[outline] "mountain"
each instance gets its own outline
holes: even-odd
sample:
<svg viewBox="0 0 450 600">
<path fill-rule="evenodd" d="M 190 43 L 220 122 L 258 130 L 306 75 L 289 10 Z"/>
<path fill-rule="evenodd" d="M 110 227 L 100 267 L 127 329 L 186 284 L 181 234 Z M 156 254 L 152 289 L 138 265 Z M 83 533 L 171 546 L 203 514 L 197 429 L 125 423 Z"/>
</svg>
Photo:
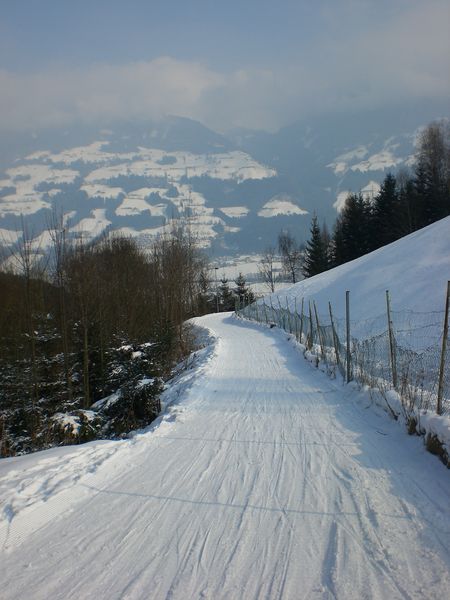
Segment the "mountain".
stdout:
<svg viewBox="0 0 450 600">
<path fill-rule="evenodd" d="M 296 123 L 275 133 L 236 130 L 225 135 L 217 133 L 197 122 L 186 118 L 170 117 L 157 121 L 121 121 L 96 127 L 86 125 L 67 130 L 45 131 L 13 137 L 3 136 L 0 146 L 0 241 L 10 246 L 18 239 L 21 215 L 25 216 L 42 249 L 49 240 L 45 232 L 50 210 L 64 211 L 67 230 L 90 239 L 105 231 L 114 231 L 137 238 L 144 243 L 161 232 L 171 223 L 187 223 L 202 247 L 215 256 L 260 252 L 266 245 L 275 243 L 279 231 L 286 227 L 301 240 L 307 239 L 312 213 L 331 225 L 348 192 L 361 190 L 368 195 L 376 194 L 380 182 L 389 170 L 412 166 L 414 158 L 414 143 L 418 128 L 428 122 L 415 114 L 407 115 L 400 111 L 397 119 L 376 112 L 315 119 Z"/>
</svg>

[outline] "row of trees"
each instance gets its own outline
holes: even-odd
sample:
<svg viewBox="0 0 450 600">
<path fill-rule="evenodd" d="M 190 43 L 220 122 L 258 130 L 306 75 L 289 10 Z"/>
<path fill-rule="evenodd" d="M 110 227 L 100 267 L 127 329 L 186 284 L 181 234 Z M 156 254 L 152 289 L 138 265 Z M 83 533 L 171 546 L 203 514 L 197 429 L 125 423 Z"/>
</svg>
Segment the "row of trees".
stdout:
<svg viewBox="0 0 450 600">
<path fill-rule="evenodd" d="M 234 310 L 238 306 L 246 305 L 254 301 L 255 297 L 251 289 L 247 285 L 244 275 L 240 272 L 234 281 L 235 285 L 234 287 L 230 287 L 230 281 L 223 275 L 216 290 L 217 298 L 216 310 L 223 311 L 227 311 Z"/>
<path fill-rule="evenodd" d="M 417 161 L 412 174 L 403 171 L 396 175 L 389 173 L 382 183 L 379 193 L 372 199 L 359 194 L 349 194 L 344 207 L 336 221 L 332 236 L 328 234 L 326 227 L 320 227 L 316 217 L 313 217 L 310 232 L 310 238 L 307 242 L 302 270 L 305 277 L 309 277 L 359 257 L 432 223 L 450 214 L 450 130 L 447 122 L 430 124 L 422 133 L 419 140 Z"/>
<path fill-rule="evenodd" d="M 207 279 L 207 261 L 198 251 L 192 238 L 184 231 L 174 231 L 156 241 L 145 251 L 130 239 L 106 237 L 94 243 L 67 239 L 62 219 L 54 217 L 49 233 L 52 242 L 51 253 L 44 258 L 36 252 L 35 242 L 25 227 L 19 243 L 0 271 L 0 452 L 5 455 L 46 447 L 67 437 L 71 442 L 76 428 L 79 439 L 115 435 L 149 422 L 158 411 L 158 397 L 162 382 L 178 359 L 189 349 L 183 326 L 187 318 L 205 311 L 209 291 L 202 288 L 202 281 Z M 112 394 L 115 400 L 105 404 L 99 413 L 92 414 L 89 407 Z"/>
</svg>

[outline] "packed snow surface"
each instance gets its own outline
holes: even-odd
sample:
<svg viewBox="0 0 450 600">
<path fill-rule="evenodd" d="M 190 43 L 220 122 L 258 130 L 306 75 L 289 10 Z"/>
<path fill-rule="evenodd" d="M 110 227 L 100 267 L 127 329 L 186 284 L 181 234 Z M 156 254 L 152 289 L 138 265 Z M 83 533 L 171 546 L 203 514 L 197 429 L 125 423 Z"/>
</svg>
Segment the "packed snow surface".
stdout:
<svg viewBox="0 0 450 600">
<path fill-rule="evenodd" d="M 371 401 L 354 387 L 329 379 L 305 360 L 280 331 L 241 322 L 227 314 L 205 316 L 197 322 L 211 331 L 216 340 L 212 350 L 204 349 L 201 361 L 183 375 L 171 392 L 172 403 L 156 424 L 128 440 L 100 442 L 54 450 L 0 462 L 0 488 L 2 503 L 0 579 L 3 599 L 178 599 L 245 600 L 319 598 L 362 599 L 445 598 L 450 588 L 450 479 L 442 463 L 426 452 L 420 439 L 406 436 L 398 424 L 367 407 Z"/>
</svg>

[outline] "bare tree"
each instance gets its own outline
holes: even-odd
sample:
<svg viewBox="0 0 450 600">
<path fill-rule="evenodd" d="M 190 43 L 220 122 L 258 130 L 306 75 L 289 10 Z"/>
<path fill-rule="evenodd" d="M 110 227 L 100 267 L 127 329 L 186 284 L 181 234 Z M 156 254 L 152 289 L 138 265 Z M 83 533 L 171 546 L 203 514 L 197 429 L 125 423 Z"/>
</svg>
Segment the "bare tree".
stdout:
<svg viewBox="0 0 450 600">
<path fill-rule="evenodd" d="M 279 233 L 278 240 L 278 246 L 281 256 L 283 269 L 294 284 L 298 281 L 298 275 L 301 270 L 302 253 L 302 249 L 293 236 L 288 231 L 284 230 Z"/>
<path fill-rule="evenodd" d="M 260 262 L 258 266 L 260 277 L 267 286 L 272 293 L 275 291 L 275 276 L 274 265 L 276 254 L 276 249 L 272 246 L 268 246 L 264 251 L 261 258 Z"/>
<path fill-rule="evenodd" d="M 70 375 L 69 356 L 68 313 L 67 312 L 66 300 L 67 290 L 65 265 L 66 267 L 67 248 L 66 232 L 63 213 L 58 214 L 55 208 L 52 212 L 47 225 L 50 237 L 52 241 L 52 259 L 51 263 L 53 280 L 58 292 L 59 326 L 61 338 L 64 364 L 64 372 L 67 392 L 70 401 L 72 398 L 72 388 Z"/>
</svg>

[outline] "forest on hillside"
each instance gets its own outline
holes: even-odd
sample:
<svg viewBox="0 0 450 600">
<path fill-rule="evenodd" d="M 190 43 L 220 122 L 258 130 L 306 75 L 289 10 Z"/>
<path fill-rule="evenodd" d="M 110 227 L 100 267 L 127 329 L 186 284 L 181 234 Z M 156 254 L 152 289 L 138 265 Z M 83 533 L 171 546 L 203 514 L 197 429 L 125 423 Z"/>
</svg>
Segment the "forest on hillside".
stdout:
<svg viewBox="0 0 450 600">
<path fill-rule="evenodd" d="M 387 173 L 377 194 L 372 197 L 361 193 L 350 193 L 330 232 L 326 224 L 320 224 L 318 217 L 314 215 L 311 222 L 309 239 L 304 243 L 300 243 L 292 231 L 284 230 L 279 233 L 277 244 L 266 246 L 260 264 L 260 275 L 270 291 L 274 292 L 276 280 L 275 263 L 280 256 L 285 277 L 294 284 L 304 277 L 310 277 L 359 257 L 450 215 L 450 123 L 446 120 L 431 123 L 420 132 L 417 141 L 416 165 L 410 170 L 403 169 L 395 174 Z"/>
<path fill-rule="evenodd" d="M 432 123 L 425 128 L 419 136 L 416 163 L 411 173 L 404 170 L 396 174 L 388 173 L 382 182 L 380 191 L 374 198 L 366 197 L 360 193 L 351 194 L 347 197 L 345 205 L 336 221 L 331 236 L 326 227 L 320 227 L 317 217 L 313 217 L 311 225 L 310 236 L 306 246 L 302 269 L 304 277 L 309 277 L 364 255 L 449 215 L 450 215 L 450 124 L 445 121 Z"/>
<path fill-rule="evenodd" d="M 224 277 L 220 285 L 213 286 L 208 258 L 197 246 L 187 227 L 169 230 L 145 248 L 132 239 L 107 235 L 91 242 L 67 236 L 63 216 L 53 213 L 48 229 L 51 247 L 44 255 L 38 251 L 34 237 L 24 220 L 18 244 L 14 249 L 3 248 L 0 258 L 0 444 L 0 456 L 11 456 L 57 445 L 122 436 L 134 429 L 148 425 L 161 411 L 160 395 L 167 380 L 182 367 L 194 344 L 186 319 L 217 310 L 232 310 L 237 299 L 253 298 L 241 273 L 233 285 Z"/>
</svg>

